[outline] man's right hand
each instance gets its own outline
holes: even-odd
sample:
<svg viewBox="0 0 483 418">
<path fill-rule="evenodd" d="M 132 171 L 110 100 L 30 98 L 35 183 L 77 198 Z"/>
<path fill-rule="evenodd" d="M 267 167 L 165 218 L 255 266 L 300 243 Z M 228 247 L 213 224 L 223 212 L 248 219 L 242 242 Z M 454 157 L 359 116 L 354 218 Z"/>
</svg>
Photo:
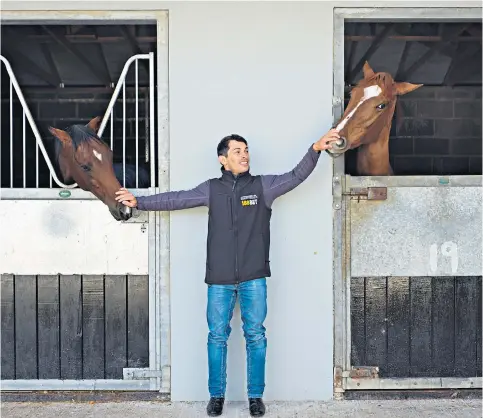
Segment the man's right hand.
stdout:
<svg viewBox="0 0 483 418">
<path fill-rule="evenodd" d="M 115 199 L 120 202 L 129 207 L 133 208 L 137 206 L 137 200 L 135 196 L 125 188 L 121 188 L 120 190 L 116 192 L 116 196 L 117 195 Z"/>
</svg>

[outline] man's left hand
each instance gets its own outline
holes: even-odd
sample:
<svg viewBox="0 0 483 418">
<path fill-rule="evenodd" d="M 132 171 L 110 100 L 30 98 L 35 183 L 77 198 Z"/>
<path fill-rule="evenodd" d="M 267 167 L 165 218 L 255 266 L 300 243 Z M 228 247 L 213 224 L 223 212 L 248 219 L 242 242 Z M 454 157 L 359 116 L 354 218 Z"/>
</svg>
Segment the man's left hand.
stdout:
<svg viewBox="0 0 483 418">
<path fill-rule="evenodd" d="M 334 128 L 330 130 L 329 130 L 325 135 L 316 142 L 313 145 L 313 149 L 318 152 L 322 151 L 333 148 L 332 147 L 332 143 L 333 143 L 339 140 L 340 138 L 338 131 Z"/>
</svg>

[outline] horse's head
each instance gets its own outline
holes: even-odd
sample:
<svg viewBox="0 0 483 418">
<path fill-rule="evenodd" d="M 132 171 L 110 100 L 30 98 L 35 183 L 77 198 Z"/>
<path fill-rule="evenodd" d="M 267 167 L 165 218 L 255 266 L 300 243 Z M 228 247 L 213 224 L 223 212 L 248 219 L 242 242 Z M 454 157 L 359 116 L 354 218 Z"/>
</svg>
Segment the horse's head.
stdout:
<svg viewBox="0 0 483 418">
<path fill-rule="evenodd" d="M 363 70 L 364 78 L 351 90 L 349 103 L 336 127 L 341 138 L 328 152 L 334 156 L 341 155 L 347 151 L 375 141 L 380 137 L 380 131 L 384 129 L 390 129 L 392 118 L 396 104 L 397 96 L 406 94 L 422 86 L 422 84 L 413 84 L 405 82 L 395 82 L 391 75 L 385 72 L 375 73 L 366 61 Z"/>
<path fill-rule="evenodd" d="M 55 147 L 58 164 L 65 182 L 71 180 L 77 183 L 81 189 L 92 192 L 97 198 L 107 205 L 112 216 L 117 220 L 128 220 L 132 215 L 131 209 L 115 200 L 115 194 L 121 187 L 113 168 L 113 152 L 97 135 L 100 120 L 98 116 L 86 125 L 73 125 L 65 130 L 58 129 L 51 127 L 49 129 L 56 139 Z"/>
</svg>

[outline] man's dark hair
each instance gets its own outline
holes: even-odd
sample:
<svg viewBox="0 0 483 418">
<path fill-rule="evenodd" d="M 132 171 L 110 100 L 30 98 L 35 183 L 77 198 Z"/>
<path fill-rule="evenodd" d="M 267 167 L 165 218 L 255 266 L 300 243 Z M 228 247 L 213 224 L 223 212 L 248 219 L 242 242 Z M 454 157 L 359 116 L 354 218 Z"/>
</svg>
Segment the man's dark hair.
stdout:
<svg viewBox="0 0 483 418">
<path fill-rule="evenodd" d="M 247 145 L 247 141 L 241 136 L 236 134 L 232 134 L 223 138 L 219 143 L 217 147 L 217 154 L 218 156 L 222 156 L 223 154 L 226 158 L 229 147 L 229 142 L 232 140 L 239 142 L 243 142 L 246 146 Z"/>
</svg>

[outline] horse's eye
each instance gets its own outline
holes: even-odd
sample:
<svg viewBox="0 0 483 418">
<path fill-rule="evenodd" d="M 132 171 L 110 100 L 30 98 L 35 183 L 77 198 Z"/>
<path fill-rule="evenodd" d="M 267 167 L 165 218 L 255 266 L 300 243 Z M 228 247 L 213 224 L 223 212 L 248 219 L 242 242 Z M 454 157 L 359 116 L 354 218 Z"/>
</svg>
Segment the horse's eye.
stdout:
<svg viewBox="0 0 483 418">
<path fill-rule="evenodd" d="M 376 107 L 376 108 L 381 110 L 385 108 L 386 106 L 386 104 L 384 103 L 382 103 L 377 106 Z"/>
<path fill-rule="evenodd" d="M 81 168 L 85 171 L 87 172 L 91 170 L 90 166 L 86 165 L 81 165 Z"/>
</svg>

